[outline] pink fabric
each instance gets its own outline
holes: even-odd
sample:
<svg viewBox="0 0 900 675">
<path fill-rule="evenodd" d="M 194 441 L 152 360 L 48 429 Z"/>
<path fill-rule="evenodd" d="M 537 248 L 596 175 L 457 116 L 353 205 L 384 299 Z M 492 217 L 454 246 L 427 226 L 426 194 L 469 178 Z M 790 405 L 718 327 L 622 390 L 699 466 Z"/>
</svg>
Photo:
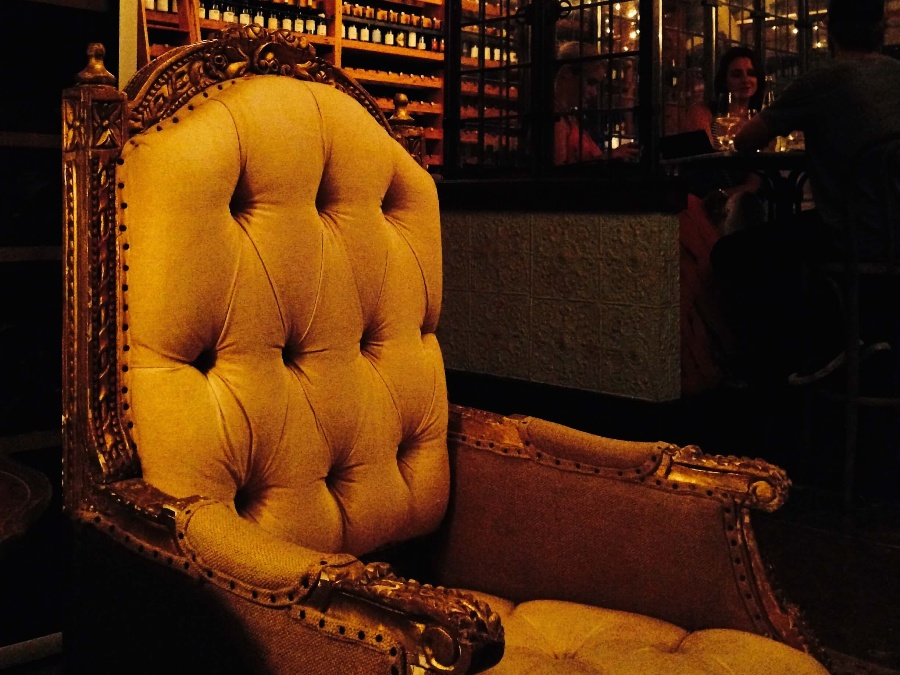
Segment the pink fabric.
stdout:
<svg viewBox="0 0 900 675">
<path fill-rule="evenodd" d="M 578 122 L 567 117 L 563 117 L 556 123 L 555 134 L 555 145 L 554 152 L 556 164 L 566 164 L 601 159 L 604 155 L 603 151 L 591 137 L 582 131 Z"/>
<path fill-rule="evenodd" d="M 707 216 L 702 200 L 689 194 L 687 206 L 680 214 L 679 227 L 680 257 L 680 294 L 682 389 L 683 394 L 696 394 L 720 384 L 724 376 L 723 353 L 729 339 L 723 325 L 723 311 L 721 298 L 715 286 L 710 263 L 710 253 L 720 235 Z"/>
</svg>

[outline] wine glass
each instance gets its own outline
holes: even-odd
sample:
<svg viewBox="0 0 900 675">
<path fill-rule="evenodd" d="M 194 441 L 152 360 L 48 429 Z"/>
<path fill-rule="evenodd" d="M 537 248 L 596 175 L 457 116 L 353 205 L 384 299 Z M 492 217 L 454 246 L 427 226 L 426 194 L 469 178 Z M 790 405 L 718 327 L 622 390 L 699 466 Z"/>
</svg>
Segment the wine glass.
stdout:
<svg viewBox="0 0 900 675">
<path fill-rule="evenodd" d="M 725 151 L 733 150 L 734 129 L 741 120 L 731 112 L 732 100 L 732 93 L 724 93 L 717 96 L 717 108 L 712 130 L 717 142 L 719 149 Z"/>
</svg>

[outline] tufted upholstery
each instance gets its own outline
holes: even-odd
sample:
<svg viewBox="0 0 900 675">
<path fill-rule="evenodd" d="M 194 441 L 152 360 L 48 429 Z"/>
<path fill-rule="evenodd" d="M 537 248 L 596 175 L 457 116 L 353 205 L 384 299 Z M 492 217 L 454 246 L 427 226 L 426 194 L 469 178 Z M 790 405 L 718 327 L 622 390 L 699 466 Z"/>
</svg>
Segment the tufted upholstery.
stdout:
<svg viewBox="0 0 900 675">
<path fill-rule="evenodd" d="M 384 544 L 434 530 L 444 512 L 448 493 L 446 392 L 441 356 L 434 334 L 441 302 L 441 257 L 438 213 L 432 181 L 357 102 L 330 86 L 287 78 L 257 77 L 234 81 L 200 94 L 173 117 L 131 139 L 121 156 L 120 249 L 124 403 L 147 482 L 174 497 L 202 496 L 233 505 L 238 514 L 276 537 L 321 551 L 360 554 Z"/>
<path fill-rule="evenodd" d="M 247 27 L 208 42 L 176 48 L 147 66 L 119 93 L 94 64 L 64 96 L 65 254 L 64 415 L 66 508 L 83 527 L 74 585 L 81 598 L 64 631 L 75 672 L 114 672 L 126 660 L 136 672 L 390 673 L 491 671 L 501 673 L 822 673 L 793 609 L 784 609 L 771 590 L 753 538 L 748 509 L 774 510 L 784 501 L 789 483 L 783 471 L 760 460 L 705 455 L 697 448 L 606 439 L 534 419 L 448 406 L 441 354 L 434 335 L 442 297 L 440 229 L 435 183 L 365 109 L 337 88 L 303 80 L 316 78 L 368 98 L 289 33 Z M 422 584 L 355 557 L 372 554 L 435 585 Z"/>
<path fill-rule="evenodd" d="M 475 593 L 499 614 L 506 630 L 506 651 L 503 661 L 486 672 L 492 675 L 560 675 L 605 675 L 609 674 L 686 675 L 827 675 L 827 671 L 808 655 L 767 638 L 743 631 L 724 629 L 687 631 L 670 623 L 646 616 L 569 602 L 546 600 L 532 601 L 519 604 L 495 596 Z"/>
</svg>

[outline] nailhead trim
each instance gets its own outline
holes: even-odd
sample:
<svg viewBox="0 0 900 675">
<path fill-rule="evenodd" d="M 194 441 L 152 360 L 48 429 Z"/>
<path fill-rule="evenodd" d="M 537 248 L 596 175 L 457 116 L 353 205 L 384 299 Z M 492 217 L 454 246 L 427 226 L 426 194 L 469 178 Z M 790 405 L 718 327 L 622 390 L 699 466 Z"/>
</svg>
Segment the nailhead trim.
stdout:
<svg viewBox="0 0 900 675">
<path fill-rule="evenodd" d="M 469 447 L 486 450 L 500 456 L 512 456 L 523 459 L 530 459 L 538 463 L 569 472 L 610 477 L 616 477 L 627 478 L 636 482 L 642 482 L 659 467 L 662 452 L 656 452 L 646 461 L 633 469 L 621 469 L 597 466 L 578 461 L 563 459 L 535 449 L 535 447 L 529 440 L 525 440 L 522 445 L 514 444 L 505 444 L 469 436 L 465 434 L 449 433 L 450 440 Z"/>
<path fill-rule="evenodd" d="M 354 623 L 336 619 L 311 607 L 296 605 L 290 609 L 291 617 L 312 629 L 321 631 L 338 640 L 371 648 L 395 658 L 395 662 L 390 668 L 402 669 L 405 651 L 401 644 L 382 631 L 368 632 L 362 627 Z"/>
</svg>

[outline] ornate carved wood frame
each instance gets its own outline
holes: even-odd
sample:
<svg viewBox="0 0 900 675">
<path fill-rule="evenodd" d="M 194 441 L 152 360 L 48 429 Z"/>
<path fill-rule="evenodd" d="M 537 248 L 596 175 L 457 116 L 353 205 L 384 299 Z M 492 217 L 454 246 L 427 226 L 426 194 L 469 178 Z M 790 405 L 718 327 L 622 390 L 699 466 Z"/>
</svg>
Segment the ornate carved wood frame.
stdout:
<svg viewBox="0 0 900 675">
<path fill-rule="evenodd" d="M 130 431 L 132 424 L 119 373 L 128 367 L 119 356 L 130 346 L 119 338 L 128 328 L 117 324 L 125 307 L 117 307 L 117 273 L 128 244 L 117 245 L 117 233 L 127 227 L 118 221 L 120 183 L 116 178 L 121 152 L 129 139 L 172 115 L 193 96 L 229 80 L 258 75 L 278 75 L 328 84 L 352 96 L 394 137 L 408 148 L 409 119 L 404 120 L 404 131 L 395 133 L 372 97 L 350 77 L 317 56 L 305 37 L 285 31 L 270 32 L 253 25 L 228 29 L 216 39 L 173 49 L 140 70 L 121 92 L 102 61 L 106 50 L 97 42 L 88 47 L 89 64 L 77 75 L 77 85 L 63 92 L 64 278 L 63 374 L 64 509 L 77 521 L 99 528 L 139 554 L 187 570 L 191 565 L 184 552 L 174 545 L 174 537 L 195 500 L 173 500 L 142 481 L 140 463 Z M 381 606 L 391 616 L 406 617 L 400 632 L 409 633 L 404 656 L 395 649 L 396 658 L 429 670 L 463 673 L 474 660 L 498 661 L 502 653 L 503 635 L 499 619 L 485 604 L 452 589 L 436 589 L 395 576 L 384 564 L 323 564 L 314 582 L 304 578 L 289 601 L 306 599 L 308 607 L 329 606 L 337 595 L 358 599 L 370 610 Z M 222 581 L 211 571 L 198 570 L 202 580 Z M 120 526 L 122 513 L 142 516 L 128 520 L 127 530 Z M 322 614 L 321 630 L 336 630 L 337 622 L 326 623 Z M 264 591 L 253 588 L 246 593 L 254 599 Z"/>
<path fill-rule="evenodd" d="M 64 232 L 65 292 L 63 431 L 66 448 L 91 448 L 90 458 L 79 452 L 66 452 L 64 475 L 67 482 L 66 508 L 76 509 L 83 498 L 77 486 L 108 483 L 141 476 L 140 466 L 129 431 L 131 427 L 127 406 L 120 401 L 119 352 L 129 347 L 118 343 L 115 266 L 117 230 L 126 227 L 117 223 L 117 169 L 120 153 L 128 139 L 173 114 L 192 97 L 206 89 L 232 79 L 256 75 L 279 75 L 328 84 L 354 97 L 390 133 L 402 141 L 402 133 L 396 134 L 372 97 L 350 77 L 317 56 L 306 38 L 286 31 L 271 32 L 254 25 L 229 28 L 217 39 L 173 49 L 141 69 L 121 91 L 115 89 L 113 76 L 103 67 L 103 45 L 90 45 L 88 66 L 77 76 L 78 85 L 63 93 Z"/>
<path fill-rule="evenodd" d="M 133 542 L 136 551 L 180 555 L 166 535 L 172 531 L 175 505 L 140 480 L 141 468 L 131 433 L 130 413 L 121 395 L 121 353 L 129 349 L 121 340 L 115 269 L 119 268 L 117 234 L 120 230 L 117 171 L 121 152 L 129 138 L 171 116 L 194 95 L 234 78 L 271 74 L 330 84 L 356 98 L 391 135 L 404 138 L 415 134 L 395 133 L 373 99 L 354 80 L 315 55 L 305 38 L 252 26 L 227 30 L 219 39 L 176 48 L 142 68 L 121 92 L 103 65 L 103 46 L 91 44 L 89 65 L 78 75 L 78 85 L 63 92 L 64 247 L 63 414 L 65 509 L 76 518 L 115 528 L 100 505 L 145 514 L 148 528 L 142 542 Z M 784 608 L 767 583 L 746 508 L 776 509 L 782 503 L 789 483 L 784 473 L 760 461 L 702 455 L 696 448 L 665 447 L 646 470 L 620 480 L 638 482 L 662 490 L 674 490 L 683 484 L 722 502 L 724 524 L 734 542 L 734 570 L 759 633 L 810 649 L 795 607 Z M 442 625 L 452 625 L 453 645 L 502 641 L 502 628 L 488 609 L 448 589 L 427 589 L 395 577 L 376 563 L 360 570 L 358 562 L 352 569 L 324 567 L 310 598 L 336 591 L 401 611 L 417 601 L 419 615 L 440 615 Z M 488 446 L 492 452 L 526 452 L 526 444 L 510 419 L 474 418 L 459 408 L 451 415 L 451 442 Z M 604 471 L 560 458 L 550 447 L 545 459 L 539 451 L 533 459 L 583 473 Z M 447 634 L 439 631 L 427 637 L 421 663 L 434 660 L 434 644 L 444 641 Z M 154 534 L 152 524 L 165 525 Z"/>
</svg>

